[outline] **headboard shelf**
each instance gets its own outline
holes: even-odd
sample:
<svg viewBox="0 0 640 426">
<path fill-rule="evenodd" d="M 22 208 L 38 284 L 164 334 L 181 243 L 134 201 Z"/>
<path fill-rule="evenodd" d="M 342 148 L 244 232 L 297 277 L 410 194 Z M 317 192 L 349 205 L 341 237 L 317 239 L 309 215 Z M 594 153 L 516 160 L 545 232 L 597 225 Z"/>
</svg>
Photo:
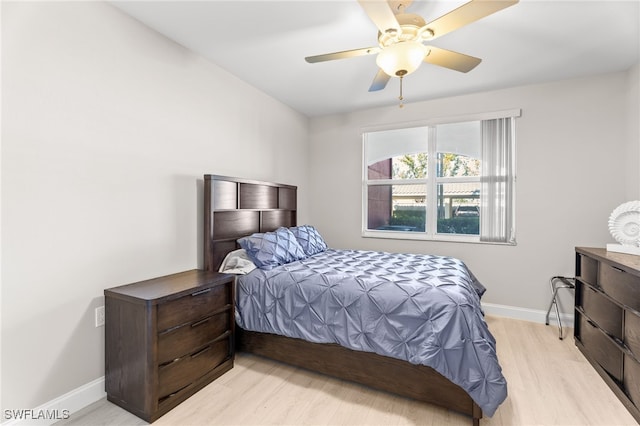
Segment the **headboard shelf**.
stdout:
<svg viewBox="0 0 640 426">
<path fill-rule="evenodd" d="M 295 226 L 297 219 L 297 186 L 243 179 L 218 175 L 204 175 L 204 229 L 205 233 L 204 250 L 204 270 L 217 270 L 227 253 L 238 248 L 236 240 L 253 233 L 272 231 L 282 226 L 286 227 Z"/>
<path fill-rule="evenodd" d="M 205 181 L 207 180 L 224 181 L 235 183 L 243 183 L 264 186 L 270 186 L 280 188 L 287 188 L 297 190 L 297 186 L 266 181 L 262 181 L 251 179 L 242 178 L 211 174 L 205 174 L 204 177 Z"/>
<path fill-rule="evenodd" d="M 241 209 L 244 211 L 264 212 L 275 211 L 297 211 L 294 209 L 278 209 L 274 208 L 272 209 L 268 208 L 264 209 L 255 209 L 251 208 L 249 209 Z M 216 209 L 218 208 L 214 209 L 214 212 L 233 212 L 239 210 L 237 209 Z"/>
</svg>

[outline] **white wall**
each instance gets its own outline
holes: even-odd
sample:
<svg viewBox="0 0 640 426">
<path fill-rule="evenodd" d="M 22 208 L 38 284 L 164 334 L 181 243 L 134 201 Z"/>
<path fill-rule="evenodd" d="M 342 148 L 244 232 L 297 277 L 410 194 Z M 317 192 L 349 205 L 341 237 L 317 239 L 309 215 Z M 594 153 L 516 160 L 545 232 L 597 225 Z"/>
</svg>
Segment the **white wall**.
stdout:
<svg viewBox="0 0 640 426">
<path fill-rule="evenodd" d="M 308 189 L 306 171 L 308 119 L 209 63 L 146 28 L 108 4 L 92 2 L 2 2 L 2 409 L 26 409 L 35 407 L 104 375 L 104 328 L 94 328 L 94 308 L 104 303 L 102 289 L 201 266 L 202 174 L 211 173 L 299 184 L 300 220 L 305 220 Z"/>
<path fill-rule="evenodd" d="M 628 73 L 628 96 L 627 111 L 629 119 L 628 123 L 627 152 L 627 163 L 626 168 L 629 174 L 626 180 L 627 184 L 627 200 L 640 200 L 640 64 L 636 64 Z"/>
<path fill-rule="evenodd" d="M 403 110 L 396 106 L 312 119 L 310 135 L 310 162 L 311 219 L 333 247 L 450 255 L 462 258 L 488 289 L 483 302 L 545 312 L 550 299 L 548 280 L 553 275 L 574 275 L 574 246 L 602 246 L 611 241 L 606 222 L 613 209 L 638 190 L 638 162 L 627 160 L 631 150 L 637 160 L 639 140 L 627 132 L 632 123 L 637 127 L 638 90 L 630 96 L 629 86 L 633 79 L 627 72 L 509 89 L 405 105 Z M 361 238 L 361 180 L 362 154 L 361 129 L 366 126 L 406 122 L 437 117 L 446 117 L 521 107 L 523 116 L 517 120 L 517 246 L 511 246 Z M 563 306 L 568 313 L 571 309 L 570 301 Z M 410 91 L 404 95 L 409 100 Z"/>
</svg>

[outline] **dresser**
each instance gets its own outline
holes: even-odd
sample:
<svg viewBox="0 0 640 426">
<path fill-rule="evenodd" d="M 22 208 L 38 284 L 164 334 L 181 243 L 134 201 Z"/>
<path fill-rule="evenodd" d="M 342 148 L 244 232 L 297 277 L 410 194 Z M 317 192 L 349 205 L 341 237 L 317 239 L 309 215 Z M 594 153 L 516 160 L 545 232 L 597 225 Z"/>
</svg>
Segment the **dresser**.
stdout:
<svg viewBox="0 0 640 426">
<path fill-rule="evenodd" d="M 603 248 L 592 248 L 576 247 L 576 274 L 574 336 L 576 345 L 627 408 L 636 420 L 640 421 L 640 256 L 611 252 Z"/>
<path fill-rule="evenodd" d="M 203 387 L 232 368 L 234 361 L 234 276 L 199 270 L 191 270 L 180 273 L 126 285 L 105 290 L 105 374 L 107 399 L 148 422 L 153 422 Z"/>
</svg>

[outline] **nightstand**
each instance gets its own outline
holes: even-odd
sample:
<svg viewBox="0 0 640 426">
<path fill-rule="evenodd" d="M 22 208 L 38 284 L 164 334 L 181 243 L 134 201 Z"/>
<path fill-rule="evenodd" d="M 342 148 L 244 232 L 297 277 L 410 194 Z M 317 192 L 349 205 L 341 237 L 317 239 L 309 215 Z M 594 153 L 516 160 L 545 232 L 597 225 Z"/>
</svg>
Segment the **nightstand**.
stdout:
<svg viewBox="0 0 640 426">
<path fill-rule="evenodd" d="M 148 422 L 153 422 L 212 381 L 232 368 L 234 359 L 234 276 L 199 270 L 192 270 L 105 290 L 105 372 L 107 399 Z"/>
</svg>

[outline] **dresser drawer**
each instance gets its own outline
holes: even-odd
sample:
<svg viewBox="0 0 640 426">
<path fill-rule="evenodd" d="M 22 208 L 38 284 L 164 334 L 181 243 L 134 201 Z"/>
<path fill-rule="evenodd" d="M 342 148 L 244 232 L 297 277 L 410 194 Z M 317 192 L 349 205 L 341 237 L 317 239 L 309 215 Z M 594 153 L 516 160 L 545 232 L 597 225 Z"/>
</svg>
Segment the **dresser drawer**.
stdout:
<svg viewBox="0 0 640 426">
<path fill-rule="evenodd" d="M 627 347 L 633 352 L 637 359 L 640 359 L 640 317 L 636 314 L 629 310 L 625 310 L 624 335 L 624 342 Z"/>
<path fill-rule="evenodd" d="M 595 322 L 602 330 L 615 337 L 622 340 L 622 322 L 624 313 L 622 308 L 604 296 L 599 292 L 586 285 L 582 285 L 582 299 L 581 304 L 586 316 Z"/>
<path fill-rule="evenodd" d="M 598 266 L 599 262 L 596 260 L 584 255 L 580 255 L 580 266 L 579 264 L 580 272 L 580 278 L 584 281 L 594 286 L 598 286 Z"/>
<path fill-rule="evenodd" d="M 614 343 L 594 324 L 583 316 L 577 313 L 580 318 L 578 324 L 579 325 L 578 336 L 589 356 L 608 372 L 612 376 L 621 382 L 622 378 L 623 356 L 622 350 Z"/>
<path fill-rule="evenodd" d="M 190 295 L 182 297 L 178 299 L 159 304 L 157 318 L 159 331 L 163 331 L 179 325 L 199 320 L 207 316 L 212 312 L 223 308 L 232 303 L 232 294 L 231 284 L 227 283 L 223 285 L 219 285 L 196 291 Z"/>
<path fill-rule="evenodd" d="M 640 406 L 640 364 L 629 355 L 625 355 L 624 360 L 624 376 L 623 385 L 625 393 L 626 393 L 636 406 Z"/>
<path fill-rule="evenodd" d="M 158 334 L 158 363 L 162 364 L 180 357 L 193 351 L 194 348 L 198 348 L 215 339 L 231 329 L 231 314 L 229 310 L 202 319 Z"/>
<path fill-rule="evenodd" d="M 640 311 L 640 277 L 632 275 L 622 270 L 603 263 L 601 263 L 600 268 L 599 283 L 605 293 L 620 303 Z"/>
<path fill-rule="evenodd" d="M 158 383 L 158 390 L 159 400 L 179 391 L 222 363 L 226 359 L 230 357 L 231 353 L 230 338 L 228 337 L 222 339 L 207 346 L 190 355 L 186 355 L 171 363 L 159 366 Z"/>
</svg>

